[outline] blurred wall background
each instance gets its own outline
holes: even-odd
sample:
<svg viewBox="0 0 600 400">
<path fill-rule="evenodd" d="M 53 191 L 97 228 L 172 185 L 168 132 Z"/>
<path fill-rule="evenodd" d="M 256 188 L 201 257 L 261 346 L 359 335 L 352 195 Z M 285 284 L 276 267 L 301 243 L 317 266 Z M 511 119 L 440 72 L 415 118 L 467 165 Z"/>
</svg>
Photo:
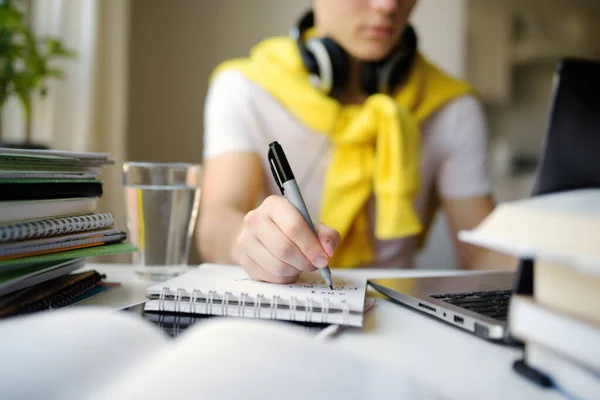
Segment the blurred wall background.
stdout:
<svg viewBox="0 0 600 400">
<path fill-rule="evenodd" d="M 245 56 L 253 45 L 266 36 L 284 35 L 310 4 L 309 0 L 34 0 L 34 21 L 40 32 L 50 32 L 61 36 L 80 53 L 76 63 L 69 64 L 65 81 L 52 83 L 49 98 L 36 100 L 33 136 L 55 148 L 115 152 L 118 164 L 106 177 L 105 186 L 111 200 L 102 205 L 121 219 L 120 163 L 124 160 L 201 162 L 203 107 L 210 72 L 219 62 L 232 57 Z M 421 48 L 427 56 L 452 74 L 467 79 L 478 89 L 489 117 L 491 165 L 497 200 L 503 201 L 528 196 L 545 130 L 554 72 L 559 58 L 569 55 L 600 59 L 600 31 L 596 26 L 600 12 L 600 2 L 592 0 L 420 0 L 412 18 L 419 36 Z M 439 215 L 427 246 L 418 262 L 420 268 L 454 268 L 456 264 L 444 217 Z M 3 112 L 3 130 L 16 139 L 22 134 L 18 107 L 13 104 Z M 194 248 L 191 263 L 200 262 Z"/>
</svg>

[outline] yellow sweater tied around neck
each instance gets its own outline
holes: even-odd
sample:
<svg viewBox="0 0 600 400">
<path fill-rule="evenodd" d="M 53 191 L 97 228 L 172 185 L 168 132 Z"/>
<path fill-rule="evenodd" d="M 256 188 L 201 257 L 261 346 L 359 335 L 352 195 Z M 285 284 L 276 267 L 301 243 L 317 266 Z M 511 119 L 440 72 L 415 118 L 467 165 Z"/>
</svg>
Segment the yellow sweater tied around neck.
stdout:
<svg viewBox="0 0 600 400">
<path fill-rule="evenodd" d="M 414 235 L 421 232 L 422 226 L 413 205 L 420 187 L 420 137 L 419 126 L 430 115 L 450 100 L 471 92 L 471 88 L 464 82 L 451 78 L 428 62 L 419 54 L 406 81 L 394 97 L 383 94 L 371 95 L 362 106 L 344 106 L 312 86 L 309 80 L 309 74 L 304 67 L 295 41 L 285 37 L 276 37 L 261 42 L 252 50 L 249 58 L 232 60 L 223 63 L 214 71 L 213 76 L 226 69 L 237 70 L 267 91 L 307 127 L 328 136 L 333 148 L 330 165 L 325 178 L 320 218 L 321 222 L 338 230 L 341 237 L 341 243 L 330 262 L 331 267 L 355 267 L 368 265 L 375 259 L 368 219 L 367 202 L 374 193 L 376 211 L 375 236 L 380 239 L 391 239 Z"/>
</svg>

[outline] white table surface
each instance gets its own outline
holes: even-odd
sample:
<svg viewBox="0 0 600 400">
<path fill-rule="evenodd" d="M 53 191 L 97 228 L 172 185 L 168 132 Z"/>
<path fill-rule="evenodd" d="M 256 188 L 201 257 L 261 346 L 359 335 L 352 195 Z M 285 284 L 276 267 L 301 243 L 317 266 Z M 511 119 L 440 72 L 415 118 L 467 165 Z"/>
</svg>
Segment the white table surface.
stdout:
<svg viewBox="0 0 600 400">
<path fill-rule="evenodd" d="M 538 388 L 513 372 L 512 363 L 521 355 L 521 350 L 485 341 L 473 335 L 426 316 L 416 311 L 390 302 L 369 288 L 369 296 L 376 297 L 376 307 L 366 316 L 364 328 L 347 330 L 330 343 L 334 346 L 338 346 L 394 365 L 413 374 L 426 383 L 431 385 L 440 393 L 450 399 L 561 399 L 555 392 Z M 116 264 L 88 264 L 85 269 L 94 269 L 105 274 L 108 282 L 121 282 L 121 287 L 107 292 L 83 302 L 78 306 L 95 305 L 118 309 L 145 300 L 145 288 L 156 283 L 138 278 L 130 265 Z M 357 277 L 370 278 L 406 276 L 427 276 L 461 274 L 457 271 L 363 269 L 352 271 Z"/>
</svg>

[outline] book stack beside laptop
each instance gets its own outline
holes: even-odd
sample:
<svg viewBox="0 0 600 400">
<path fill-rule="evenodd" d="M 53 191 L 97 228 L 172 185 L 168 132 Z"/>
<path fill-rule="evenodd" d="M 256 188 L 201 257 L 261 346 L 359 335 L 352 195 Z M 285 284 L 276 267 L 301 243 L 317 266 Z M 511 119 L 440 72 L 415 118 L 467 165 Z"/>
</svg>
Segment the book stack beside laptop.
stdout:
<svg viewBox="0 0 600 400">
<path fill-rule="evenodd" d="M 600 189 L 587 189 L 558 193 L 501 205 L 476 229 L 461 236 L 467 241 L 534 261 L 533 280 L 533 294 L 518 294 L 513 296 L 510 303 L 508 324 L 511 335 L 525 344 L 524 362 L 519 365 L 529 368 L 530 376 L 536 376 L 539 383 L 556 388 L 572 398 L 597 399 L 600 391 Z"/>
<path fill-rule="evenodd" d="M 73 272 L 84 266 L 87 257 L 132 251 L 136 248 L 124 242 L 126 234 L 117 228 L 112 214 L 97 212 L 97 203 L 103 192 L 101 173 L 103 167 L 115 162 L 105 153 L 81 153 L 45 150 L 28 150 L 0 148 L 0 318 L 50 308 L 57 308 L 71 304 L 103 288 L 102 276 L 95 271 Z"/>
</svg>

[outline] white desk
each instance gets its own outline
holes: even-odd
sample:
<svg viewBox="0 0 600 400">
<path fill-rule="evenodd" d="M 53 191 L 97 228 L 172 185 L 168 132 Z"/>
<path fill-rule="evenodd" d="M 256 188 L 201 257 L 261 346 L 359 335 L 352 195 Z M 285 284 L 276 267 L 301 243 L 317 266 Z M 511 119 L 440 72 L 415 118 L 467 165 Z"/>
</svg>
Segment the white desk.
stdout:
<svg viewBox="0 0 600 400">
<path fill-rule="evenodd" d="M 450 399 L 560 399 L 557 393 L 540 389 L 526 381 L 512 371 L 512 362 L 519 358 L 520 350 L 486 342 L 470 334 L 382 298 L 378 297 L 376 307 L 366 316 L 364 330 L 348 330 L 332 342 L 333 346 L 343 347 L 348 351 L 364 354 L 410 372 L 435 388 L 440 393 Z M 95 269 L 107 275 L 107 281 L 121 283 L 122 287 L 102 294 L 81 304 L 83 306 L 92 304 L 118 309 L 144 300 L 146 287 L 154 283 L 139 279 L 134 275 L 131 266 L 112 264 L 88 264 L 87 269 Z M 427 276 L 443 274 L 449 275 L 462 273 L 457 271 L 405 270 L 371 270 L 355 270 L 356 275 L 366 278 L 405 276 Z M 369 290 L 371 296 L 377 296 L 373 291 Z"/>
</svg>

